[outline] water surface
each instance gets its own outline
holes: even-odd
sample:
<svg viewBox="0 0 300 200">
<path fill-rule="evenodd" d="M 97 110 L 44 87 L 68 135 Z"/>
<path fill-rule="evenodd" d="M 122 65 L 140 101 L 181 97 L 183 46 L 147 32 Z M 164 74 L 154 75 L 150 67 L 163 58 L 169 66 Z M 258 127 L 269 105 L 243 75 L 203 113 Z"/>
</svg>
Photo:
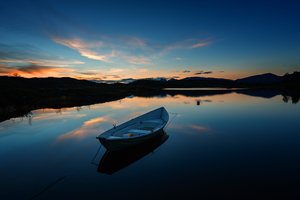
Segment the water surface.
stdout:
<svg viewBox="0 0 300 200">
<path fill-rule="evenodd" d="M 152 199 L 156 198 L 207 199 L 218 197 L 257 198 L 267 198 L 273 196 L 294 199 L 299 198 L 300 176 L 300 104 L 293 104 L 289 102 L 283 102 L 281 94 L 271 98 L 254 97 L 232 92 L 228 94 L 196 97 L 189 97 L 181 95 L 148 97 L 130 97 L 117 101 L 87 106 L 57 109 L 46 109 L 34 110 L 27 116 L 8 120 L 0 123 L 0 199 L 83 199 L 89 197 L 100 199 Z M 99 163 L 106 151 L 95 138 L 100 133 L 112 127 L 113 123 L 120 123 L 163 105 L 170 112 L 170 122 L 165 131 L 168 137 L 163 141 L 152 145 L 138 156 L 132 159 L 134 153 L 130 153 L 128 158 L 123 156 L 127 163 L 122 167 L 107 173 L 99 171 Z"/>
</svg>

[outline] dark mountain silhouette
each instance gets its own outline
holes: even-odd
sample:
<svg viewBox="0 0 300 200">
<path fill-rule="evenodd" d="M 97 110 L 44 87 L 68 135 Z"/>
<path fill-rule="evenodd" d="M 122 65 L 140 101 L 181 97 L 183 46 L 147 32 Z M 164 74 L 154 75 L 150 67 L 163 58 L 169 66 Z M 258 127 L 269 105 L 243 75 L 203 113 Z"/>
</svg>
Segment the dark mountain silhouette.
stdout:
<svg viewBox="0 0 300 200">
<path fill-rule="evenodd" d="M 73 88 L 71 89 L 80 88 L 84 88 L 97 87 L 100 85 L 98 84 L 90 81 L 84 80 L 79 80 L 71 78 L 66 77 L 62 78 L 56 78 L 52 77 L 46 78 L 33 78 L 13 77 L 3 76 L 1 77 L 0 78 L 0 89 L 4 89 L 8 87 L 11 89 L 14 88 L 43 88 L 47 89 L 53 88 L 58 89 Z M 107 84 L 102 84 L 105 85 Z"/>
<path fill-rule="evenodd" d="M 212 78 L 198 77 L 188 77 L 186 78 L 177 80 L 177 79 L 164 80 L 164 79 L 160 80 L 148 79 L 137 80 L 131 83 L 130 85 L 138 87 L 159 88 L 186 88 L 191 87 L 189 88 L 198 87 L 234 87 L 234 81 L 229 79 Z"/>
<path fill-rule="evenodd" d="M 237 90 L 234 92 L 250 96 L 265 98 L 272 98 L 276 96 L 281 94 L 279 90 L 273 89 L 245 89 L 241 90 Z"/>
<path fill-rule="evenodd" d="M 163 77 L 159 78 L 133 79 L 125 79 L 117 81 L 95 81 L 99 83 L 104 83 L 115 84 L 120 83 L 127 84 L 128 89 L 129 87 L 137 88 L 149 88 L 153 89 L 170 88 L 184 88 L 188 87 L 193 88 L 209 87 L 232 88 L 275 88 L 284 87 L 293 88 L 298 87 L 300 78 L 299 76 L 300 72 L 295 72 L 293 73 L 280 76 L 270 73 L 261 74 L 247 77 L 235 80 L 226 79 L 222 78 L 204 77 L 195 76 L 191 77 L 187 77 L 182 79 L 174 79 L 176 78 L 168 79 Z"/>
<path fill-rule="evenodd" d="M 165 79 L 160 80 L 150 79 L 141 79 L 135 81 L 129 84 L 135 87 L 158 88 L 188 88 L 186 87 L 193 88 L 209 87 L 232 88 L 300 88 L 300 72 L 295 72 L 291 74 L 287 74 L 283 76 L 279 76 L 271 73 L 256 75 L 234 80 L 219 78 L 194 77 L 187 77 L 183 79 L 171 79 L 166 81 Z"/>
<path fill-rule="evenodd" d="M 36 78 L 8 77 L 0 77 L 0 89 L 1 93 L 0 104 L 0 121 L 14 117 L 23 115 L 34 109 L 45 108 L 56 108 L 80 106 L 116 100 L 126 97 L 130 94 L 127 90 L 122 89 L 122 85 L 113 85 L 96 83 L 84 80 L 79 80 L 71 78 Z"/>
<path fill-rule="evenodd" d="M 237 83 L 248 84 L 269 84 L 280 83 L 283 79 L 283 77 L 275 75 L 275 74 L 270 73 L 266 73 L 264 74 L 256 75 L 247 77 L 245 78 L 237 79 L 236 81 Z"/>
<path fill-rule="evenodd" d="M 222 78 L 218 78 L 204 77 L 187 77 L 179 80 L 184 81 L 230 81 L 232 80 Z"/>
</svg>

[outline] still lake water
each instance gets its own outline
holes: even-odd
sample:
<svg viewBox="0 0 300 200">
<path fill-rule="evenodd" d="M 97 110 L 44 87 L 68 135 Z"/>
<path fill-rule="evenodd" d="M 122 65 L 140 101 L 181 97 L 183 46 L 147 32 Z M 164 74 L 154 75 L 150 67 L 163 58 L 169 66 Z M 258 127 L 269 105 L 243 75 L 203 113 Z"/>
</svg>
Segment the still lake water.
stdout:
<svg viewBox="0 0 300 200">
<path fill-rule="evenodd" d="M 216 197 L 259 198 L 267 198 L 274 196 L 290 199 L 300 199 L 300 104 L 284 103 L 280 95 L 270 98 L 253 97 L 241 94 L 231 93 L 230 94 L 196 97 L 188 97 L 180 95 L 173 96 L 145 98 L 141 97 L 130 97 L 117 101 L 80 107 L 56 109 L 46 109 L 34 110 L 29 117 L 14 118 L 0 123 L 0 199 L 6 200 L 15 199 L 149 199 L 166 199 L 170 198 L 191 199 L 208 199 Z M 121 123 L 160 106 L 164 106 L 169 111 L 171 123 L 165 128 L 168 138 L 161 144 L 145 151 L 143 155 L 136 159 L 123 158 L 125 165 L 107 174 L 99 169 L 99 163 L 106 151 L 95 138 L 100 133 L 112 127 L 113 122 Z"/>
</svg>

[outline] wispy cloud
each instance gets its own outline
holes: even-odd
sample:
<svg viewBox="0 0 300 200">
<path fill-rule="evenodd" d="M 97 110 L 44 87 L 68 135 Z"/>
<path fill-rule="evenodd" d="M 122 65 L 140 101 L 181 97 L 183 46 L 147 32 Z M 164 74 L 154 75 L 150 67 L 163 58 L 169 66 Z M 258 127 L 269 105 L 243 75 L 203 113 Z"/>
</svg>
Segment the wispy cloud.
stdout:
<svg viewBox="0 0 300 200">
<path fill-rule="evenodd" d="M 196 48 L 199 48 L 207 46 L 211 44 L 211 41 L 204 41 L 206 42 L 201 42 L 195 43 L 190 46 L 190 48 L 194 48 L 192 49 Z"/>
<path fill-rule="evenodd" d="M 59 44 L 63 45 L 72 49 L 78 52 L 82 56 L 90 59 L 113 63 L 112 58 L 117 58 L 125 61 L 131 64 L 138 65 L 148 65 L 152 63 L 153 58 L 157 59 L 175 50 L 185 50 L 201 48 L 209 45 L 212 43 L 212 39 L 188 39 L 165 45 L 155 44 L 146 41 L 138 37 L 132 37 L 114 38 L 116 39 L 108 38 L 102 38 L 98 40 L 90 41 L 86 41 L 82 39 L 78 38 L 70 38 L 52 37 L 52 40 Z M 176 60 L 182 60 L 182 57 L 176 57 Z M 110 53 L 100 53 L 103 52 L 109 52 Z M 135 55 L 138 53 L 140 55 Z"/>
<path fill-rule="evenodd" d="M 211 44 L 213 42 L 209 39 L 204 40 L 198 39 L 188 39 L 170 44 L 164 45 L 152 43 L 136 37 L 119 38 L 115 40 L 110 37 L 99 37 L 99 39 L 89 40 L 83 39 L 76 37 L 68 38 L 56 36 L 50 38 L 58 44 L 65 46 L 76 51 L 82 56 L 94 60 L 104 61 L 106 64 L 98 67 L 85 65 L 90 63 L 77 60 L 64 59 L 63 57 L 52 55 L 33 46 L 27 45 L 10 45 L 0 44 L 0 57 L 1 75 L 18 75 L 26 77 L 30 77 L 37 76 L 41 77 L 56 76 L 69 76 L 77 78 L 94 79 L 104 78 L 109 79 L 145 77 L 152 77 L 169 76 L 185 76 L 193 73 L 196 75 L 213 73 L 208 71 L 189 71 L 191 70 L 178 71 L 174 74 L 170 75 L 171 72 L 159 70 L 159 71 L 152 67 L 155 60 L 163 59 L 162 57 L 167 53 L 172 53 L 173 50 L 185 50 L 190 51 L 197 48 L 201 48 Z M 173 59 L 180 60 L 183 58 L 174 56 Z M 86 66 L 83 69 L 81 65 Z M 140 71 L 141 68 L 144 72 Z"/>
<path fill-rule="evenodd" d="M 78 60 L 70 60 L 50 54 L 34 46 L 25 44 L 13 45 L 9 45 L 0 43 L 0 75 L 17 76 L 32 77 L 36 76 L 40 77 L 57 76 L 71 76 L 75 70 L 73 67 L 76 65 L 81 65 L 86 63 Z"/>
<path fill-rule="evenodd" d="M 4 63 L 9 64 L 11 63 L 16 64 L 26 64 L 26 63 L 43 66 L 60 67 L 66 67 L 72 65 L 76 65 L 85 64 L 84 62 L 75 60 L 54 60 L 36 59 L 37 60 L 31 59 L 18 59 L 20 60 L 14 59 L 0 59 L 0 63 Z"/>
<path fill-rule="evenodd" d="M 188 74 L 188 75 L 192 74 L 197 75 L 205 75 L 214 73 L 214 71 L 210 71 L 198 70 L 191 70 L 187 69 L 180 72 L 180 73 L 184 74 Z"/>
<path fill-rule="evenodd" d="M 77 60 L 71 60 L 63 58 L 64 57 L 54 55 L 44 51 L 43 50 L 32 45 L 24 44 L 11 45 L 0 43 L 0 62 L 3 63 L 33 63 L 39 65 L 56 66 L 61 67 L 65 66 L 70 65 L 84 64 L 84 62 Z"/>
<path fill-rule="evenodd" d="M 20 76 L 27 77 L 46 77 L 53 76 L 60 77 L 70 75 L 70 73 L 74 72 L 74 69 L 59 67 L 42 66 L 32 65 L 27 66 L 13 67 L 9 66 L 9 67 L 4 65 L 0 65 L 0 75 Z"/>
<path fill-rule="evenodd" d="M 201 71 L 194 73 L 194 75 L 198 75 L 207 74 L 211 74 L 214 72 L 212 71 Z"/>
<path fill-rule="evenodd" d="M 127 56 L 125 57 L 128 63 L 138 65 L 144 65 L 151 64 L 151 63 L 150 59 L 145 57 L 146 56 Z"/>
<path fill-rule="evenodd" d="M 107 75 L 105 76 L 110 77 L 114 79 L 120 79 L 122 77 L 118 75 L 109 74 L 111 75 Z"/>
<path fill-rule="evenodd" d="M 146 46 L 146 41 L 140 38 L 136 37 L 125 37 L 124 39 L 125 43 L 126 43 L 130 46 L 137 47 L 141 47 L 139 48 L 144 47 Z"/>
<path fill-rule="evenodd" d="M 112 68 L 107 72 L 112 74 L 117 73 L 124 72 L 125 70 L 126 69 L 118 68 Z"/>
<path fill-rule="evenodd" d="M 207 127 L 194 124 L 190 125 L 189 124 L 189 128 L 190 128 L 196 131 L 201 133 L 202 132 L 207 132 L 211 131 L 211 129 Z"/>
<path fill-rule="evenodd" d="M 163 55 L 172 51 L 177 50 L 184 50 L 200 48 L 210 45 L 213 42 L 212 39 L 208 39 L 202 40 L 204 39 L 185 39 L 187 40 L 179 41 L 179 42 L 167 45 L 162 48 L 160 55 Z"/>
<path fill-rule="evenodd" d="M 51 38 L 57 43 L 68 47 L 78 52 L 81 56 L 86 57 L 90 59 L 97 60 L 105 62 L 110 62 L 110 59 L 116 55 L 116 52 L 112 51 L 108 54 L 102 54 L 92 49 L 102 47 L 104 46 L 104 43 L 100 41 L 95 41 L 87 42 L 82 40 L 78 38 L 71 39 L 67 39 L 56 37 Z"/>
</svg>

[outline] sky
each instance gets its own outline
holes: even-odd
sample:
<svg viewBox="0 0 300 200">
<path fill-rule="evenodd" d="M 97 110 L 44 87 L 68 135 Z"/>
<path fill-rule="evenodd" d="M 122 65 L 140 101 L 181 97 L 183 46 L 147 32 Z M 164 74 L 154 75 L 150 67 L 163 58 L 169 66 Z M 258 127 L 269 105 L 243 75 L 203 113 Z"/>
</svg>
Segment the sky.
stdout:
<svg viewBox="0 0 300 200">
<path fill-rule="evenodd" d="M 190 76 L 217 77 L 235 79 L 251 75 L 270 72 L 280 75 L 300 70 L 300 1 L 213 1 L 167 1 L 156 0 L 146 1 L 121 1 L 111 0 L 107 1 L 95 0 L 76 1 L 68 0 L 0 0 L 0 75 L 31 77 L 71 77 L 80 79 L 101 80 L 111 80 L 165 77 L 170 78 L 182 78 Z"/>
</svg>

